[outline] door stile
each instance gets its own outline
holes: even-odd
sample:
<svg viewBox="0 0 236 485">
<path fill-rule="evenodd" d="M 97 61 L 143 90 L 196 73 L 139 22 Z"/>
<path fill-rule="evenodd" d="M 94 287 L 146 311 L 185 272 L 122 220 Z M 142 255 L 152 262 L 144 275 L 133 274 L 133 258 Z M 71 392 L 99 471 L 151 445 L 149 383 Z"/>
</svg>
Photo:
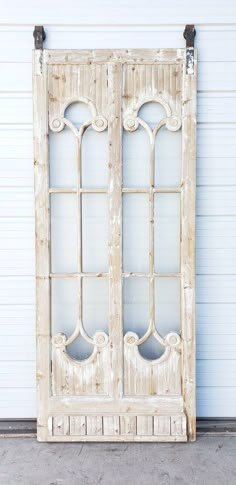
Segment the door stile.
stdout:
<svg viewBox="0 0 236 485">
<path fill-rule="evenodd" d="M 182 184 L 183 188 L 181 194 L 181 304 L 181 317 L 182 327 L 181 329 L 183 346 L 182 359 L 182 375 L 183 397 L 187 418 L 188 428 L 187 432 L 189 441 L 195 441 L 196 437 L 196 369 L 195 356 L 196 352 L 195 331 L 195 223 L 196 175 L 196 115 L 197 57 L 196 50 L 194 50 L 194 70 L 192 74 L 187 74 L 185 63 L 183 67 L 182 121 L 183 137 L 182 160 Z"/>
<path fill-rule="evenodd" d="M 109 169 L 108 189 L 109 207 L 109 272 L 110 276 L 109 299 L 109 333 L 111 357 L 112 393 L 112 397 L 117 405 L 117 412 L 119 412 L 118 403 L 122 396 L 123 390 L 123 341 L 122 308 L 122 162 L 122 129 L 121 106 L 122 66 L 120 63 L 108 63 L 108 97 L 110 105 L 109 112 L 108 134 L 109 152 L 109 161 L 108 165 Z"/>
<path fill-rule="evenodd" d="M 48 136 L 48 103 L 47 80 L 47 63 L 45 62 L 43 50 L 35 50 L 34 55 L 34 77 L 33 81 L 34 97 L 34 165 L 35 187 L 35 226 L 36 248 L 36 299 L 37 355 L 37 383 L 38 405 L 37 435 L 39 441 L 46 441 L 48 434 L 48 408 L 50 392 L 51 359 L 50 342 L 50 281 L 49 277 L 50 271 L 50 234 L 49 211 L 49 193 Z"/>
</svg>

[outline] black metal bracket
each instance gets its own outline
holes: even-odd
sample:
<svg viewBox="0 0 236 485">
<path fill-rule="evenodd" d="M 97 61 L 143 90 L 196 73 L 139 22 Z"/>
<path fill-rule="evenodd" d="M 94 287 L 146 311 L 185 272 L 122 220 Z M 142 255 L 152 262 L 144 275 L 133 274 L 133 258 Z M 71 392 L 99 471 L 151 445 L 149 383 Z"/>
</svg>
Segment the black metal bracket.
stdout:
<svg viewBox="0 0 236 485">
<path fill-rule="evenodd" d="M 196 35 L 196 31 L 194 25 L 186 25 L 185 28 L 183 35 L 186 41 L 186 48 L 193 48 L 194 46 L 194 39 Z"/>
<path fill-rule="evenodd" d="M 35 42 L 35 49 L 43 49 L 43 43 L 46 38 L 46 34 L 43 26 L 35 26 L 34 30 L 33 35 Z"/>
<path fill-rule="evenodd" d="M 185 28 L 183 35 L 186 41 L 186 73 L 189 74 L 194 74 L 194 41 L 196 33 L 195 27 L 191 24 L 192 25 L 186 25 Z"/>
</svg>

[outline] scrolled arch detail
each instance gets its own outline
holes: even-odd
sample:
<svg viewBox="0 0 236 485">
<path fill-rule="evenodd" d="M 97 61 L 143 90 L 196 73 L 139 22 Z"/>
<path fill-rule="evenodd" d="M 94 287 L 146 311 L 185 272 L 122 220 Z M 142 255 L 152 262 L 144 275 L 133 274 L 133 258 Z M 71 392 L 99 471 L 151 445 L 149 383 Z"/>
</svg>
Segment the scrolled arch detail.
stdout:
<svg viewBox="0 0 236 485">
<path fill-rule="evenodd" d="M 182 122 L 180 117 L 173 113 L 171 108 L 168 102 L 162 97 L 158 96 L 159 97 L 148 97 L 141 100 L 138 104 L 134 106 L 132 110 L 129 110 L 124 118 L 123 122 L 123 126 L 125 130 L 131 132 L 136 131 L 140 124 L 142 126 L 148 131 L 150 130 L 154 137 L 162 126 L 166 126 L 169 131 L 177 131 L 181 128 Z M 166 115 L 164 118 L 157 123 L 153 130 L 147 124 L 143 119 L 139 117 L 139 112 L 142 107 L 148 103 L 155 103 L 159 104 L 164 108 Z"/>
<path fill-rule="evenodd" d="M 60 113 L 51 119 L 49 125 L 51 130 L 56 133 L 61 132 L 67 126 L 70 128 L 77 138 L 80 138 L 85 130 L 90 126 L 96 131 L 99 132 L 106 131 L 108 123 L 106 118 L 98 112 L 96 107 L 90 99 L 86 97 L 78 97 L 71 99 L 61 106 Z M 82 103 L 86 105 L 89 109 L 91 113 L 91 118 L 84 121 L 79 130 L 76 127 L 66 116 L 66 110 L 72 105 L 77 103 Z"/>
</svg>

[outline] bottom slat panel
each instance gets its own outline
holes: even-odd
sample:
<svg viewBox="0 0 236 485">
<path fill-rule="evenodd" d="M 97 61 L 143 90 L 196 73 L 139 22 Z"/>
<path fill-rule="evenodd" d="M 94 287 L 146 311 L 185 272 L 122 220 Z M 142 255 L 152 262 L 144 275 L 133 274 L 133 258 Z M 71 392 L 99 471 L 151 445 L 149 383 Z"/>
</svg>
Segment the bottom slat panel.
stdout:
<svg viewBox="0 0 236 485">
<path fill-rule="evenodd" d="M 79 416 L 56 416 L 49 419 L 50 423 L 52 419 L 52 433 L 49 433 L 49 441 L 57 440 L 66 441 L 70 436 L 72 441 L 110 441 L 114 440 L 127 441 L 187 441 L 186 428 L 186 417 L 184 414 L 168 416 L 136 415 L 126 414 L 122 415 L 109 415 L 103 416 L 99 415 Z"/>
<path fill-rule="evenodd" d="M 77 436 L 85 435 L 86 433 L 86 417 L 84 416 L 71 416 L 70 419 L 70 435 L 74 436 L 79 435 Z"/>
</svg>

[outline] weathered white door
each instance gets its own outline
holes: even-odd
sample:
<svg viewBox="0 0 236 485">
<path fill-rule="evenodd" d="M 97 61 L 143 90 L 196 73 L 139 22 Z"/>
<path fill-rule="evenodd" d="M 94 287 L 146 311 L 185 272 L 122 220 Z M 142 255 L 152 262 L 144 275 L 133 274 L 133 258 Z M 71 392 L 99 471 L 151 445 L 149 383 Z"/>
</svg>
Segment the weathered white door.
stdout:
<svg viewBox="0 0 236 485">
<path fill-rule="evenodd" d="M 186 51 L 182 49 L 148 50 L 109 50 L 73 51 L 35 50 L 34 65 L 34 100 L 36 228 L 37 260 L 37 359 L 38 395 L 38 439 L 44 441 L 182 441 L 195 439 L 195 203 L 195 144 L 196 52 L 192 64 L 186 66 Z"/>
</svg>

